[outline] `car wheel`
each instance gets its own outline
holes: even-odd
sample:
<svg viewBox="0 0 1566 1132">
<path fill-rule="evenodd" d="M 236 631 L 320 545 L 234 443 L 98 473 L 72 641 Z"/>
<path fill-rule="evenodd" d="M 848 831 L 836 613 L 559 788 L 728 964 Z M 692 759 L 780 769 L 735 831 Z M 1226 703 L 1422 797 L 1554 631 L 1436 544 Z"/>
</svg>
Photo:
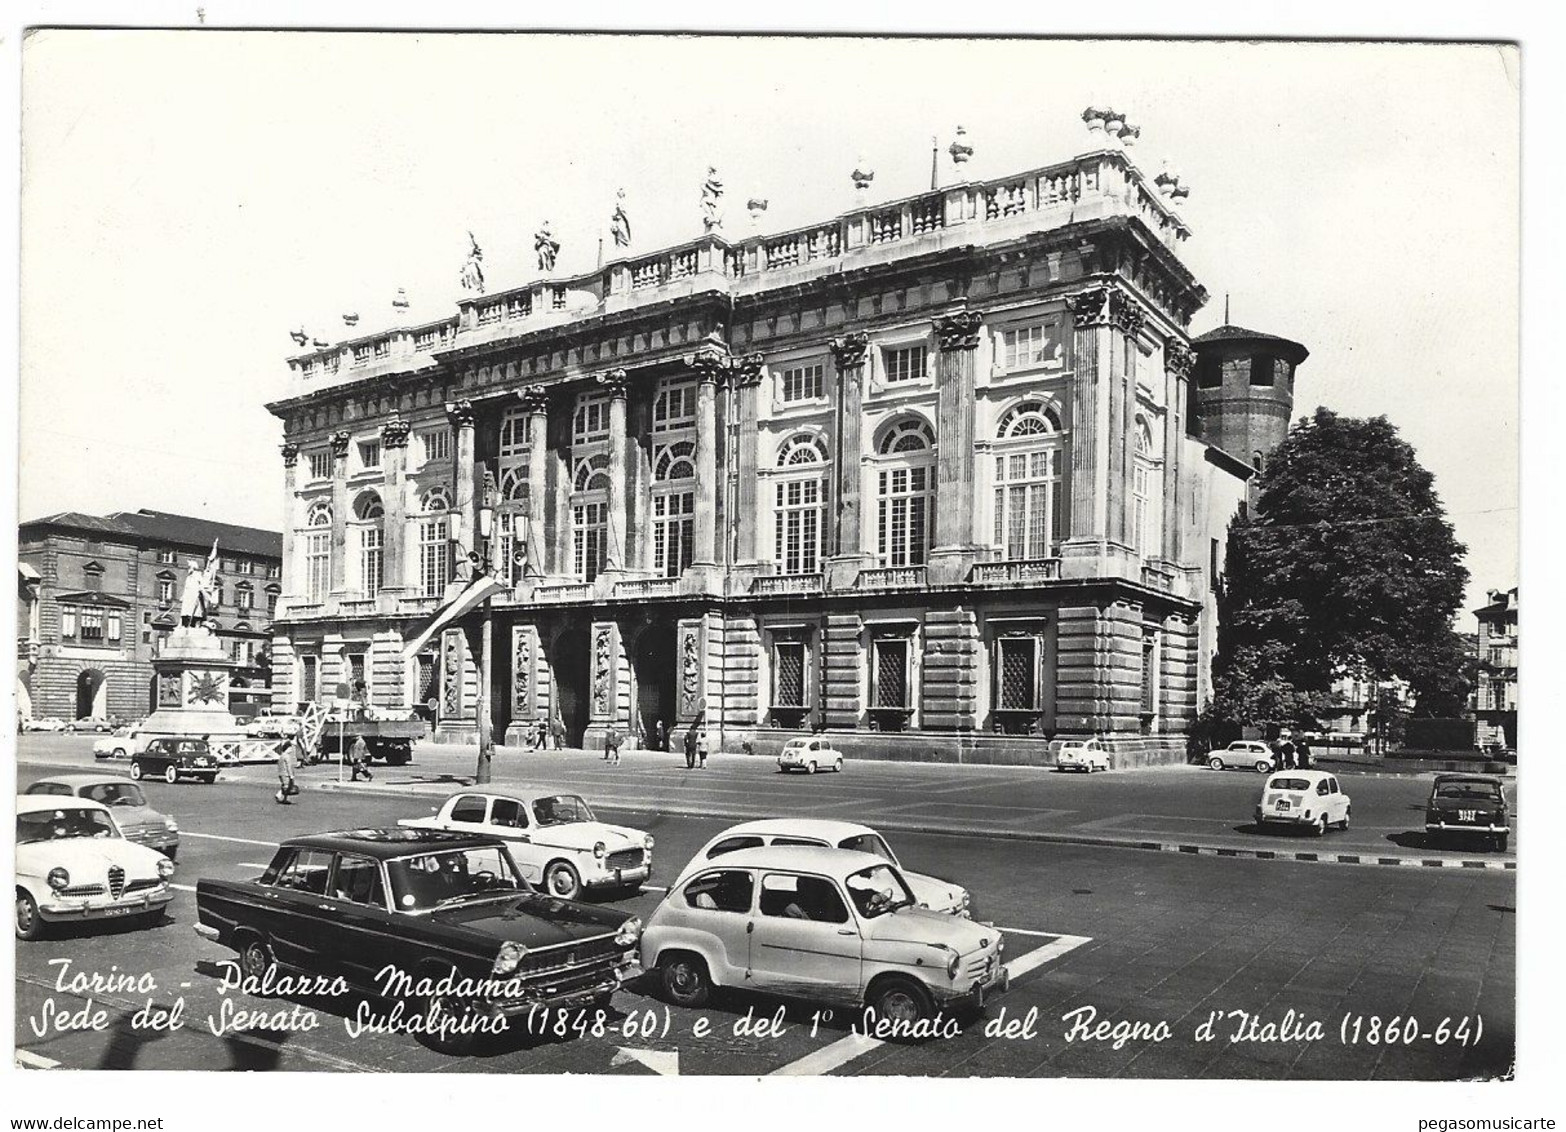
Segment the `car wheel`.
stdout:
<svg viewBox="0 0 1566 1132">
<path fill-rule="evenodd" d="M 216 782 L 218 775 L 214 773 L 212 774 L 203 775 L 202 781 L 209 786 Z"/>
<path fill-rule="evenodd" d="M 274 954 L 266 941 L 258 937 L 250 937 L 240 952 L 240 965 L 242 973 L 246 978 L 254 980 L 258 987 L 263 984 L 267 977 L 275 971 L 277 965 Z"/>
<path fill-rule="evenodd" d="M 429 996 L 419 1001 L 419 1012 L 423 1017 L 425 1026 L 419 1040 L 438 1053 L 461 1056 L 470 1051 L 477 1037 L 477 1031 L 471 1024 L 475 1014 L 475 1007 L 473 1001 L 452 995 Z"/>
<path fill-rule="evenodd" d="M 176 844 L 163 850 L 164 855 L 171 861 L 177 861 L 178 845 Z"/>
<path fill-rule="evenodd" d="M 134 780 L 141 780 L 144 776 L 144 771 L 143 764 L 138 760 L 132 760 L 130 768 L 130 777 Z"/>
<path fill-rule="evenodd" d="M 1323 813 L 1318 818 L 1313 827 L 1314 836 L 1319 837 L 1325 836 L 1328 826 L 1327 814 Z"/>
<path fill-rule="evenodd" d="M 111 752 L 110 757 L 114 759 L 123 759 L 127 757 L 127 753 L 125 749 L 121 747 L 117 747 Z"/>
<path fill-rule="evenodd" d="M 18 889 L 16 893 L 16 934 L 19 939 L 33 941 L 41 938 L 44 933 L 45 924 L 31 895 L 24 890 Z"/>
<path fill-rule="evenodd" d="M 817 770 L 817 765 L 813 760 L 807 764 L 806 770 L 808 774 L 815 774 Z"/>
<path fill-rule="evenodd" d="M 549 894 L 563 899 L 575 899 L 580 895 L 582 886 L 578 872 L 570 863 L 563 861 L 554 861 L 546 868 L 544 876 L 545 888 Z"/>
<path fill-rule="evenodd" d="M 667 999 L 673 1004 L 690 1008 L 699 1008 L 707 1002 L 711 994 L 712 984 L 705 964 L 701 958 L 690 953 L 680 952 L 661 957 L 659 962 L 660 984 Z"/>
<path fill-rule="evenodd" d="M 165 781 L 170 784 L 176 784 L 179 779 L 179 773 L 177 767 L 171 764 L 166 768 L 163 776 Z"/>
<path fill-rule="evenodd" d="M 1257 760 L 1255 764 L 1255 770 L 1261 774 L 1268 774 L 1272 769 L 1272 764 L 1264 760 Z"/>
<path fill-rule="evenodd" d="M 892 977 L 880 984 L 869 1004 L 878 1021 L 884 1020 L 900 1025 L 912 1025 L 929 1018 L 933 1013 L 933 1003 L 927 991 L 916 980 L 900 977 Z"/>
<path fill-rule="evenodd" d="M 1224 761 L 1220 758 L 1215 756 L 1208 759 L 1207 764 L 1211 770 L 1224 770 Z"/>
<path fill-rule="evenodd" d="M 1339 828 L 1346 831 L 1350 826 L 1350 808 L 1346 807 L 1344 811 L 1344 815 L 1340 823 Z"/>
<path fill-rule="evenodd" d="M 1509 835 L 1502 834 L 1495 837 L 1493 843 L 1497 852 L 1506 852 L 1509 844 Z"/>
<path fill-rule="evenodd" d="M 835 761 L 834 770 L 835 773 L 841 773 L 843 769 L 843 760 L 840 758 Z"/>
</svg>

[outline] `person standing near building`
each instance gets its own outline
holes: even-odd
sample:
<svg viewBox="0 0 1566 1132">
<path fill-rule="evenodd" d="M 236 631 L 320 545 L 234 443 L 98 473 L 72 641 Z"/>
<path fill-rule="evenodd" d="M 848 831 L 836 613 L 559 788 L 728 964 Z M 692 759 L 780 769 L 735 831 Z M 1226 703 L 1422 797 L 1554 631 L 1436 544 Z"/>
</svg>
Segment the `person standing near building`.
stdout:
<svg viewBox="0 0 1566 1132">
<path fill-rule="evenodd" d="M 369 768 L 370 752 L 366 742 L 362 734 L 356 736 L 349 753 L 352 781 L 371 781 L 373 776 Z"/>
<path fill-rule="evenodd" d="M 697 736 L 698 725 L 694 722 L 686 732 L 684 739 L 684 750 L 687 769 L 695 769 L 696 761 L 698 741 Z"/>
<path fill-rule="evenodd" d="M 613 765 L 618 765 L 620 758 L 620 745 L 622 741 L 622 734 L 617 726 L 611 725 L 605 736 L 605 744 L 603 760 Z"/>
<path fill-rule="evenodd" d="M 291 804 L 291 797 L 299 792 L 294 777 L 294 756 L 296 750 L 303 751 L 303 724 L 299 724 L 292 738 L 279 744 L 277 748 L 277 768 L 279 780 L 279 788 L 275 795 L 276 801 L 280 804 Z"/>
<path fill-rule="evenodd" d="M 563 722 L 557 711 L 552 718 L 550 724 L 550 732 L 553 740 L 555 750 L 564 750 L 566 734 Z"/>
<path fill-rule="evenodd" d="M 707 730 L 704 725 L 698 733 L 697 740 L 698 766 L 705 769 L 709 748 L 709 739 Z"/>
<path fill-rule="evenodd" d="M 655 722 L 654 739 L 654 745 L 652 749 L 664 751 L 668 750 L 669 734 L 665 720 L 659 719 Z"/>
</svg>

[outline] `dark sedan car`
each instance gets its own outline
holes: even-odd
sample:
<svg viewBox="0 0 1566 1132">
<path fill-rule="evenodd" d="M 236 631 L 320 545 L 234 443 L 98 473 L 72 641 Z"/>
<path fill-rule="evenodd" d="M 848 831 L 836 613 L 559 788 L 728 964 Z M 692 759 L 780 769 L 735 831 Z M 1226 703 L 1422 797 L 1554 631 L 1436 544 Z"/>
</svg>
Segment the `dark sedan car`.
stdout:
<svg viewBox="0 0 1566 1132">
<path fill-rule="evenodd" d="M 1426 811 L 1426 832 L 1432 834 L 1455 834 L 1483 837 L 1497 850 L 1505 851 L 1508 845 L 1510 829 L 1509 807 L 1502 781 L 1492 776 L 1465 774 L 1441 774 L 1434 779 Z"/>
<path fill-rule="evenodd" d="M 151 776 L 161 777 L 171 785 L 183 778 L 193 778 L 211 785 L 218 776 L 220 765 L 208 742 L 200 739 L 174 738 L 158 738 L 149 742 L 143 751 L 131 757 L 130 776 L 138 780 Z"/>
<path fill-rule="evenodd" d="M 480 1033 L 504 1029 L 507 1020 L 534 1010 L 602 1006 L 636 969 L 641 923 L 623 912 L 543 895 L 530 888 L 500 838 L 402 827 L 326 833 L 286 840 L 259 879 L 242 881 L 200 879 L 197 884 L 197 933 L 237 951 L 242 975 L 264 989 L 282 967 L 336 980 L 372 998 L 412 1009 L 401 1026 L 443 1052 L 463 1053 Z"/>
</svg>

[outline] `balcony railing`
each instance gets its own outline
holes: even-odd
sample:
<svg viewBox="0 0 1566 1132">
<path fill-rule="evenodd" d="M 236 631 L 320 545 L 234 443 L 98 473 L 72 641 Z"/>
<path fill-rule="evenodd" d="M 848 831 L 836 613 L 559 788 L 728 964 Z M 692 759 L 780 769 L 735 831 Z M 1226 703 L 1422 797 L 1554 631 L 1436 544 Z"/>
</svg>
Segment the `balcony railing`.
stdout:
<svg viewBox="0 0 1566 1132">
<path fill-rule="evenodd" d="M 757 596 L 767 596 L 817 594 L 823 592 L 824 585 L 822 573 L 796 575 L 773 575 L 759 576 L 752 581 L 751 592 Z"/>
<path fill-rule="evenodd" d="M 1058 579 L 1060 575 L 1060 559 L 1056 558 L 1030 559 L 977 563 L 973 566 L 970 578 L 971 582 L 988 584 L 1029 582 Z"/>
<path fill-rule="evenodd" d="M 1143 566 L 1141 572 L 1142 585 L 1165 592 L 1172 592 L 1174 585 L 1174 576 L 1172 572 L 1160 568 L 1149 566 Z"/>
<path fill-rule="evenodd" d="M 922 565 L 911 566 L 875 568 L 861 570 L 857 580 L 858 589 L 920 589 L 926 586 L 926 567 Z"/>
<path fill-rule="evenodd" d="M 399 613 L 429 612 L 434 610 L 436 598 L 424 596 L 412 596 L 410 597 L 403 597 L 398 600 L 397 607 Z"/>
<path fill-rule="evenodd" d="M 580 582 L 538 586 L 534 592 L 535 599 L 541 603 L 574 601 L 591 599 L 593 595 L 592 583 Z"/>
<path fill-rule="evenodd" d="M 376 612 L 379 602 L 375 599 L 357 599 L 340 602 L 339 609 L 340 613 L 347 616 L 370 614 Z"/>
<path fill-rule="evenodd" d="M 617 582 L 614 588 L 614 597 L 621 598 L 640 599 L 673 596 L 679 593 L 679 578 L 654 578 L 652 579 L 635 579 Z"/>
</svg>

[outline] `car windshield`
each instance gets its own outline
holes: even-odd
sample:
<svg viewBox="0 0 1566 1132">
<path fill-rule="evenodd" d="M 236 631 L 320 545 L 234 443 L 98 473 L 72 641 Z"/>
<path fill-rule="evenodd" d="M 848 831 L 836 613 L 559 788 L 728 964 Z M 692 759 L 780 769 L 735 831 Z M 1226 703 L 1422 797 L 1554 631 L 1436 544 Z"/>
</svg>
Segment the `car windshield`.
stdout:
<svg viewBox="0 0 1566 1132">
<path fill-rule="evenodd" d="M 109 782 L 92 784 L 79 791 L 82 797 L 112 807 L 147 806 L 146 798 L 139 787 L 129 782 Z"/>
<path fill-rule="evenodd" d="M 1291 791 L 1304 791 L 1311 788 L 1310 782 L 1304 778 L 1274 778 L 1269 783 L 1269 789 Z"/>
<path fill-rule="evenodd" d="M 1440 798 L 1470 800 L 1497 801 L 1500 796 L 1500 787 L 1494 784 L 1466 781 L 1439 783 L 1435 789 L 1435 795 Z"/>
<path fill-rule="evenodd" d="M 482 846 L 472 848 L 434 852 L 388 862 L 388 872 L 395 908 L 404 912 L 425 911 L 467 899 L 531 891 L 504 849 L 499 846 Z"/>
<path fill-rule="evenodd" d="M 838 848 L 843 849 L 870 853 L 894 864 L 898 864 L 897 858 L 879 835 L 871 832 L 848 837 L 838 842 Z"/>
<path fill-rule="evenodd" d="M 82 808 L 62 808 L 17 814 L 16 841 L 17 845 L 75 838 L 117 838 L 119 833 L 110 815 L 101 810 Z"/>
<path fill-rule="evenodd" d="M 595 820 L 593 813 L 583 799 L 575 795 L 558 795 L 536 799 L 533 805 L 534 818 L 540 826 L 550 826 L 580 822 L 589 822 Z"/>
<path fill-rule="evenodd" d="M 916 900 L 897 871 L 889 865 L 877 865 L 852 874 L 846 880 L 846 886 L 861 916 L 866 919 L 872 919 L 900 908 L 913 906 Z"/>
</svg>

